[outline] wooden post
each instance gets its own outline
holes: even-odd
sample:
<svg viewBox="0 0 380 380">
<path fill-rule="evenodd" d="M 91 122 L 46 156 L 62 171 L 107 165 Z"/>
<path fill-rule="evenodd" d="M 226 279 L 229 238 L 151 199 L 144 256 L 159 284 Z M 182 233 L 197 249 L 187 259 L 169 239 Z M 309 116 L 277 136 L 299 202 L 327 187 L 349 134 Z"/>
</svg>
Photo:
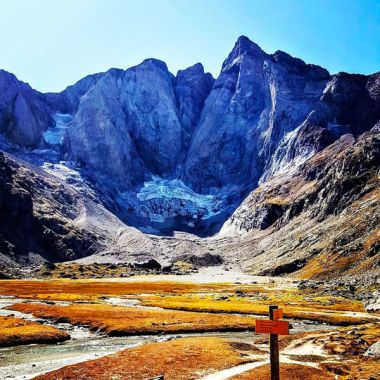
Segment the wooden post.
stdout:
<svg viewBox="0 0 380 380">
<path fill-rule="evenodd" d="M 270 334 L 270 358 L 271 376 L 271 380 L 280 380 L 279 359 L 278 334 Z M 274 320 L 273 311 L 279 307 L 271 305 L 270 307 L 269 305 L 269 316 L 270 320 Z"/>
</svg>

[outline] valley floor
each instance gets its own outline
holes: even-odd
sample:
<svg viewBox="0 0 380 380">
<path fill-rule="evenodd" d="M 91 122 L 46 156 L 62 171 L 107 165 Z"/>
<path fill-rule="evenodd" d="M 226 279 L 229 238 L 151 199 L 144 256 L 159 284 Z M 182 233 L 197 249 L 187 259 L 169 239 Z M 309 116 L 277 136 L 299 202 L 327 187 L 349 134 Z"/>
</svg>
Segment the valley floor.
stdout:
<svg viewBox="0 0 380 380">
<path fill-rule="evenodd" d="M 269 304 L 278 305 L 284 309 L 284 319 L 290 320 L 290 336 L 280 336 L 281 379 L 378 379 L 380 364 L 380 313 L 366 311 L 361 301 L 338 292 L 327 293 L 321 288 L 306 285 L 291 279 L 251 276 L 231 272 L 217 273 L 215 269 L 196 274 L 180 276 L 135 276 L 123 279 L 72 280 L 66 279 L 34 280 L 0 280 L 0 317 L 2 324 L 0 334 L 0 379 L 125 379 L 142 380 L 163 374 L 165 379 L 196 379 L 211 380 L 234 379 L 267 379 L 269 368 L 268 346 L 269 336 L 255 333 L 255 319 L 266 318 Z"/>
</svg>

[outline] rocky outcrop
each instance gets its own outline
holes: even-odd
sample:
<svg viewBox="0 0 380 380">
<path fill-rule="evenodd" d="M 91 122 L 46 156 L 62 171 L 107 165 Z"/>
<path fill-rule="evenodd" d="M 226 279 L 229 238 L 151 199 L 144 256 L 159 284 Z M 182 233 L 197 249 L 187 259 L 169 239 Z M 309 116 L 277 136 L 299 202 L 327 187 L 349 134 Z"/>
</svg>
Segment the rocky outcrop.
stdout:
<svg viewBox="0 0 380 380">
<path fill-rule="evenodd" d="M 123 74 L 122 70 L 111 70 L 102 77 L 81 99 L 80 104 L 64 141 L 65 154 L 68 159 L 74 160 L 82 166 L 91 169 L 96 169 L 95 173 L 106 176 L 116 181 L 124 181 L 127 186 L 142 181 L 144 177 L 144 165 L 137 153 L 136 148 L 126 127 L 126 116 L 119 100 L 120 94 L 119 83 Z"/>
<path fill-rule="evenodd" d="M 14 75 L 0 69 L 0 132 L 4 135 L 11 141 L 21 146 L 34 148 L 43 142 L 42 132 L 53 122 L 49 110 L 45 102 L 44 96 L 40 93 L 32 89 L 29 85 L 18 80 Z"/>
<path fill-rule="evenodd" d="M 27 263 L 39 262 L 38 257 L 46 260 L 65 261 L 88 255 L 96 252 L 98 245 L 95 237 L 86 231 L 75 227 L 73 222 L 77 218 L 80 209 L 77 198 L 69 189 L 62 184 L 58 183 L 36 171 L 23 165 L 6 155 L 0 153 L 0 256 L 0 267 L 3 262 L 1 258 L 6 257 L 17 262 Z"/>
<path fill-rule="evenodd" d="M 174 77 L 169 72 L 165 63 L 154 59 L 149 59 L 137 66 L 125 71 L 122 76 L 120 87 L 120 102 L 126 116 L 126 128 L 132 138 L 138 154 L 149 172 L 162 176 L 170 175 L 175 176 L 177 166 L 180 158 L 184 153 L 182 145 L 182 129 L 177 114 L 174 90 Z"/>
<path fill-rule="evenodd" d="M 182 145 L 186 153 L 191 139 L 200 117 L 205 101 L 211 90 L 214 80 L 214 79 L 210 73 L 205 73 L 202 64 L 199 63 L 185 70 L 178 71 L 175 81 L 175 93 L 178 109 L 178 117 L 182 127 Z"/>
<path fill-rule="evenodd" d="M 235 228 L 247 231 L 254 229 L 265 229 L 273 225 L 280 227 L 303 212 L 322 221 L 332 214 L 339 214 L 366 192 L 370 192 L 375 189 L 377 172 L 380 165 L 380 134 L 369 132 L 359 138 L 357 143 L 352 135 L 346 135 L 308 160 L 293 173 L 280 175 L 264 183 L 249 195 L 239 208 L 232 215 L 228 224 L 232 224 Z"/>
<path fill-rule="evenodd" d="M 185 182 L 190 183 L 197 191 L 206 192 L 213 187 L 219 188 L 233 184 L 250 189 L 256 187 L 258 182 L 263 182 L 275 174 L 295 169 L 309 158 L 344 134 L 351 133 L 356 136 L 370 129 L 380 118 L 379 83 L 379 73 L 368 76 L 342 73 L 330 76 L 328 72 L 320 67 L 308 64 L 283 52 L 279 51 L 271 55 L 265 53 L 255 44 L 242 36 L 224 63 L 219 77 L 215 82 L 212 90 L 206 101 L 199 124 L 194 134 L 185 164 Z"/>
<path fill-rule="evenodd" d="M 52 113 L 73 114 L 77 112 L 81 97 L 85 95 L 97 82 L 100 79 L 104 76 L 104 73 L 99 73 L 97 74 L 89 75 L 83 78 L 77 82 L 73 85 L 69 86 L 61 92 L 57 93 L 48 93 L 44 94 L 47 103 Z"/>
</svg>

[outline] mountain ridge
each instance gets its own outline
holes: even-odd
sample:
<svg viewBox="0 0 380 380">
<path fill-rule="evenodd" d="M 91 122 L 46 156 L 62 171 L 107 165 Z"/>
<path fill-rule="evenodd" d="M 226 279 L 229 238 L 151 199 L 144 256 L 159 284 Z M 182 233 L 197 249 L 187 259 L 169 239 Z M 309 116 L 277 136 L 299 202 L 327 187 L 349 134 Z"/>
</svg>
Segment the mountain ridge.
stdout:
<svg viewBox="0 0 380 380">
<path fill-rule="evenodd" d="M 88 75 L 59 93 L 40 93 L 10 74 L 0 71 L 0 147 L 16 161 L 25 162 L 64 183 L 82 199 L 84 214 L 90 212 L 91 218 L 83 217 L 84 244 L 95 247 L 93 251 L 76 247 L 69 256 L 62 256 L 61 247 L 54 255 L 31 246 L 31 250 L 46 259 L 79 258 L 90 253 L 113 252 L 112 243 L 125 253 L 124 258 L 146 259 L 150 256 L 160 259 L 155 241 L 182 231 L 204 237 L 227 231 L 240 235 L 233 222 L 248 203 L 253 210 L 244 216 L 242 224 L 253 230 L 270 231 L 282 208 L 274 203 L 264 210 L 249 199 L 258 189 L 284 177 L 292 178 L 320 152 L 328 152 L 329 147 L 341 144 L 350 136 L 356 141 L 371 130 L 375 135 L 380 118 L 380 72 L 369 75 L 340 73 L 332 75 L 319 66 L 307 63 L 282 51 L 268 54 L 246 37 L 241 36 L 223 63 L 220 75 L 215 79 L 198 63 L 173 75 L 163 61 L 151 58 L 126 70 L 112 68 L 106 72 Z M 115 225 L 120 232 L 119 238 L 113 234 L 112 227 L 100 228 L 93 218 L 92 209 L 102 213 L 110 225 Z M 47 198 L 41 195 L 32 196 L 39 186 L 30 186 L 32 208 L 38 210 Z M 74 220 L 63 222 L 71 226 L 65 233 L 80 236 Z M 175 252 L 170 249 L 164 254 L 166 263 Z M 340 185 L 331 177 L 325 187 Z M 132 237 L 131 248 L 126 248 L 129 233 Z M 200 252 L 207 253 L 207 238 Z M 53 236 L 58 232 L 44 224 Z M 15 186 L 11 180 L 3 186 Z M 54 217 L 61 223 L 62 214 Z M 377 144 L 368 146 L 375 152 Z M 294 222 L 285 220 L 285 227 Z M 28 255 L 24 248 L 20 256 Z M 33 169 L 28 172 L 39 174 Z"/>
</svg>

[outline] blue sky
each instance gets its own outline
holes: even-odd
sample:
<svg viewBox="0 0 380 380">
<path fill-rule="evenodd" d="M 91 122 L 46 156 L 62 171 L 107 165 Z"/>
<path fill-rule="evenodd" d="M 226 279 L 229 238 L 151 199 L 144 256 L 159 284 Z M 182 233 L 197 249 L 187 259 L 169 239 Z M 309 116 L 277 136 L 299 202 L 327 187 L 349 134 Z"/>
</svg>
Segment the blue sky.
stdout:
<svg viewBox="0 0 380 380">
<path fill-rule="evenodd" d="M 13 73 L 40 91 L 59 91 L 88 74 L 106 70 L 111 67 L 126 68 L 139 63 L 145 58 L 152 57 L 164 60 L 173 73 L 201 61 L 206 69 L 217 76 L 223 62 L 239 35 L 246 35 L 269 53 L 279 50 L 283 50 L 308 62 L 321 65 L 333 73 L 340 71 L 370 73 L 380 70 L 380 0 L 176 0 L 0 0 L 0 67 Z"/>
</svg>

